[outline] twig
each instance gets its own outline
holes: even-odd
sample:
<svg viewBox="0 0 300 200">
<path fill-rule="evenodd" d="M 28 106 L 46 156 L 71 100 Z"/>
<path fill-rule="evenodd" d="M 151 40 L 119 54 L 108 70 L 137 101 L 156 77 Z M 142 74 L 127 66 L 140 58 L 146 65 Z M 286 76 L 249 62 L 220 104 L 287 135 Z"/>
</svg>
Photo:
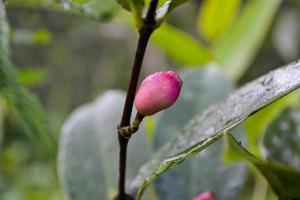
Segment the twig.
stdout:
<svg viewBox="0 0 300 200">
<path fill-rule="evenodd" d="M 131 75 L 131 79 L 128 87 L 126 99 L 120 124 L 118 128 L 118 136 L 120 149 L 119 168 L 119 183 L 118 200 L 126 200 L 125 184 L 126 180 L 126 163 L 127 147 L 129 138 L 125 137 L 121 133 L 122 128 L 130 126 L 131 114 L 139 77 L 142 64 L 146 49 L 149 39 L 155 28 L 156 24 L 155 17 L 158 0 L 152 0 L 149 5 L 149 8 L 145 18 L 144 18 L 142 27 L 139 31 L 140 34 L 136 51 L 134 63 L 132 69 Z"/>
</svg>

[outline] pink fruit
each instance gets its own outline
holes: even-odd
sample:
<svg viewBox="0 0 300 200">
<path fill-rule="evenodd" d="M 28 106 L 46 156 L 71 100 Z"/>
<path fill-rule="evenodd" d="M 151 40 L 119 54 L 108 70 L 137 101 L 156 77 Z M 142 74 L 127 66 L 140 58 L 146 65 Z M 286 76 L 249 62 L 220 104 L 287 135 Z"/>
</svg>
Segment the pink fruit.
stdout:
<svg viewBox="0 0 300 200">
<path fill-rule="evenodd" d="M 148 76 L 141 84 L 136 94 L 134 104 L 138 112 L 143 115 L 148 116 L 152 115 L 173 105 L 177 99 L 180 93 L 181 88 L 183 83 L 179 76 L 175 72 L 171 71 L 161 71 L 163 72 L 158 72 Z"/>
</svg>

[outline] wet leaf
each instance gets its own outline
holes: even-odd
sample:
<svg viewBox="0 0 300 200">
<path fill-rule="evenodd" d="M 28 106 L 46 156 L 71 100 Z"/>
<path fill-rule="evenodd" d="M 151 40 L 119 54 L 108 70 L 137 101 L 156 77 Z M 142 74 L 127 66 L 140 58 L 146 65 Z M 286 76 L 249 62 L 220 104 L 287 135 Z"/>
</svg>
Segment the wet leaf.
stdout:
<svg viewBox="0 0 300 200">
<path fill-rule="evenodd" d="M 140 197 L 144 189 L 159 176 L 163 173 L 189 158 L 194 156 L 209 145 L 217 140 L 225 133 L 238 125 L 248 117 L 272 102 L 300 87 L 300 62 L 295 62 L 273 71 L 249 83 L 232 93 L 222 102 L 210 107 L 188 123 L 182 131 L 185 134 L 181 134 L 172 141 L 163 146 L 159 152 L 154 157 L 151 162 L 142 167 L 138 175 L 132 185 L 133 191 L 138 190 L 138 198 Z"/>
<path fill-rule="evenodd" d="M 236 199 L 245 179 L 246 173 L 246 169 L 244 165 L 224 165 L 222 162 L 222 141 L 217 142 L 196 156 L 195 159 L 188 160 L 160 177 L 155 183 L 158 199 L 170 200 L 177 199 L 193 199 L 197 194 L 208 190 L 213 192 L 224 200 Z M 224 99 L 233 88 L 232 84 L 225 78 L 221 70 L 214 65 L 210 65 L 203 69 L 199 70 L 184 70 L 181 74 L 184 83 L 181 94 L 175 105 L 161 114 L 155 132 L 155 138 L 154 142 L 156 151 L 164 144 L 178 136 L 178 131 L 196 114 L 206 109 L 207 107 Z M 235 129 L 236 134 L 243 137 L 243 128 Z"/>
<path fill-rule="evenodd" d="M 300 109 L 291 109 L 291 108 L 283 111 L 270 125 L 267 129 L 263 141 L 264 153 L 267 159 L 273 160 L 279 162 L 284 163 L 293 167 L 300 169 L 300 147 L 299 143 L 300 139 Z"/>
<path fill-rule="evenodd" d="M 119 122 L 125 98 L 125 94 L 121 91 L 111 90 L 98 97 L 94 102 L 81 106 L 72 113 L 66 121 L 63 127 L 59 149 L 59 163 L 58 163 L 60 178 L 64 189 L 69 199 L 75 200 L 90 199 L 88 200 L 112 199 L 116 192 L 118 176 L 118 146 L 117 131 L 116 127 Z M 140 167 L 147 159 L 151 151 L 147 142 L 147 137 L 143 125 L 130 141 L 128 152 L 128 159 L 127 176 L 128 182 L 134 177 Z"/>
<path fill-rule="evenodd" d="M 245 160 L 255 166 L 266 179 L 272 188 L 274 192 L 278 195 L 279 199 L 290 200 L 295 200 L 300 199 L 300 189 L 299 191 L 300 183 L 300 172 L 288 166 L 263 160 L 257 158 L 249 152 L 237 141 L 229 134 L 226 135 L 227 145 L 226 150 L 226 154 L 225 158 L 229 161 Z"/>
</svg>

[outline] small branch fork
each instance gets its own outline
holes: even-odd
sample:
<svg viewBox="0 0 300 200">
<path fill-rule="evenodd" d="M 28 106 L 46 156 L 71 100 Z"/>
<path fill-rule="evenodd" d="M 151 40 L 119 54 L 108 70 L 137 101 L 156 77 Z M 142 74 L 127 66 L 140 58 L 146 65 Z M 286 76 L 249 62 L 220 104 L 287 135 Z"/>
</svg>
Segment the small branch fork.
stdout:
<svg viewBox="0 0 300 200">
<path fill-rule="evenodd" d="M 138 113 L 132 125 L 130 125 L 131 116 L 133 104 L 137 87 L 138 82 L 141 68 L 147 45 L 150 37 L 156 27 L 156 23 L 155 19 L 156 11 L 158 0 L 151 0 L 147 13 L 143 21 L 143 25 L 139 32 L 139 38 L 136 51 L 135 58 L 131 73 L 131 78 L 127 92 L 127 94 L 121 121 L 118 127 L 118 137 L 120 149 L 119 166 L 119 176 L 118 195 L 115 199 L 119 200 L 123 200 L 134 199 L 126 194 L 125 190 L 126 172 L 126 166 L 127 146 L 131 135 L 138 130 L 139 125 L 142 120 L 144 116 L 143 116 Z"/>
</svg>

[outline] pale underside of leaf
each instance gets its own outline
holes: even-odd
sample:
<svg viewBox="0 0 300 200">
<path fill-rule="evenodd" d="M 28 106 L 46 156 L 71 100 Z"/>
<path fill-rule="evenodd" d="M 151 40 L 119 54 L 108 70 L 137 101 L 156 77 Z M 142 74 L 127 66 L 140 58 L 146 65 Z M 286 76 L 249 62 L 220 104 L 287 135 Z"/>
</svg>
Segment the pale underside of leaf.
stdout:
<svg viewBox="0 0 300 200">
<path fill-rule="evenodd" d="M 117 190 L 118 170 L 118 152 L 117 125 L 119 122 L 125 98 L 125 92 L 116 90 L 109 90 L 101 95 L 94 101 L 79 107 L 70 115 L 64 124 L 62 131 L 59 149 L 59 156 L 58 165 L 59 173 L 63 188 L 69 200 L 85 200 L 112 199 Z M 131 140 L 128 150 L 127 181 L 129 183 L 137 173 L 140 166 L 145 163 L 151 152 L 150 147 L 147 142 L 147 138 L 144 126 L 140 126 L 139 131 Z"/>
<path fill-rule="evenodd" d="M 183 130 L 184 133 L 171 142 L 165 145 L 156 155 L 154 159 L 141 168 L 141 170 L 132 185 L 132 191 L 135 192 L 138 190 L 137 197 L 140 198 L 145 188 L 161 174 L 169 169 L 174 167 L 181 162 L 193 156 L 218 139 L 229 130 L 233 128 L 239 124 L 252 114 L 285 95 L 300 87 L 300 62 L 298 61 L 273 71 L 247 84 L 229 95 L 224 102 L 214 105 L 192 120 L 188 124 Z"/>
</svg>

